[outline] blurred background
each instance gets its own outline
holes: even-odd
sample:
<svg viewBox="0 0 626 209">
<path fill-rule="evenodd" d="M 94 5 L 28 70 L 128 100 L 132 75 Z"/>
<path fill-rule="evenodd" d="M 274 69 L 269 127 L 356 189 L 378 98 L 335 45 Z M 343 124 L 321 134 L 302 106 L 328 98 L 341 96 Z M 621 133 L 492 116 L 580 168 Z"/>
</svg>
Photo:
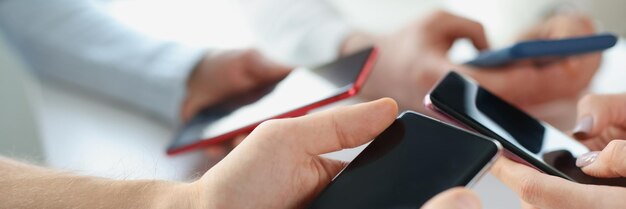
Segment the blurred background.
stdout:
<svg viewBox="0 0 626 209">
<path fill-rule="evenodd" d="M 80 173 L 123 179 L 152 178 L 179 180 L 188 180 L 200 175 L 211 164 L 198 152 L 172 157 L 165 156 L 164 151 L 172 136 L 175 127 L 121 104 L 69 85 L 33 76 L 21 56 L 0 31 L 0 154 L 63 169 L 73 170 Z M 364 0 L 329 0 L 351 23 L 364 30 L 379 33 L 387 33 L 434 10 L 443 8 L 479 21 L 485 25 L 490 42 L 495 46 L 503 46 L 512 42 L 519 33 L 541 18 L 546 12 L 563 2 L 574 4 L 587 11 L 595 18 L 600 29 L 626 36 L 625 12 L 626 1 L 604 0 L 570 1 L 548 0 L 398 0 L 386 1 Z M 257 42 L 245 12 L 238 1 L 230 0 L 104 0 L 95 2 L 123 24 L 139 32 L 158 39 L 183 43 L 191 46 L 224 49 L 254 47 Z M 622 38 L 617 46 L 607 52 L 604 63 L 590 90 L 596 92 L 617 92 L 626 91 L 626 85 L 619 85 L 626 71 L 626 45 Z M 487 208 L 512 208 L 519 207 L 517 198 L 490 175 L 476 186 Z M 450 55 L 459 60 L 473 56 L 476 52 L 466 43 L 459 43 Z M 338 157 L 349 159 L 356 151 Z M 5 4 L 11 1 L 0 1 L 0 8 Z M 278 61 L 282 57 L 272 57 Z"/>
</svg>

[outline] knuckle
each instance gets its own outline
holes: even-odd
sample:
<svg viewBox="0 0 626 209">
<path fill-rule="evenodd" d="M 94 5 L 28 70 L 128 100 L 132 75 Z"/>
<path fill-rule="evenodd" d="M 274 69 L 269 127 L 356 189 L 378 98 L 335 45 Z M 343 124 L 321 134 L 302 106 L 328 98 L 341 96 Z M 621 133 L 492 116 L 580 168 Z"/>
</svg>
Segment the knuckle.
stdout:
<svg viewBox="0 0 626 209">
<path fill-rule="evenodd" d="M 269 120 L 265 121 L 258 125 L 255 131 L 260 132 L 265 134 L 274 135 L 279 134 L 284 128 L 285 124 L 284 119 L 271 119 L 273 120 Z M 269 137 L 272 138 L 274 137 Z"/>
<path fill-rule="evenodd" d="M 443 20 L 448 18 L 452 15 L 444 10 L 436 10 L 428 15 L 421 21 L 418 22 L 418 27 L 423 28 L 429 28 L 434 27 L 441 23 L 442 21 Z"/>
<path fill-rule="evenodd" d="M 538 197 L 542 196 L 540 195 L 541 190 L 539 189 L 540 185 L 539 182 L 535 179 L 533 175 L 527 175 L 523 177 L 522 177 L 520 181 L 521 182 L 520 189 L 520 198 L 531 204 L 536 203 Z"/>
<path fill-rule="evenodd" d="M 437 19 L 442 18 L 444 18 L 450 16 L 450 13 L 442 9 L 438 9 L 434 11 L 429 15 L 429 17 Z"/>
<path fill-rule="evenodd" d="M 337 139 L 340 144 L 340 148 L 344 148 L 352 146 L 356 142 L 350 141 L 351 137 L 348 136 L 346 132 L 342 127 L 339 121 L 337 114 L 332 114 L 331 120 L 332 122 L 333 129 L 335 130 L 335 134 Z M 342 112 L 346 110 L 345 107 L 336 108 L 338 112 Z"/>
<path fill-rule="evenodd" d="M 605 165 L 615 173 L 625 177 L 626 173 L 626 157 L 622 153 L 626 152 L 626 141 L 620 140 L 614 140 L 609 143 L 605 149 L 608 153 L 607 157 L 600 159 Z"/>
<path fill-rule="evenodd" d="M 258 58 L 259 56 L 260 58 L 260 53 L 257 51 L 253 49 L 246 49 L 241 51 L 240 56 L 244 59 L 249 60 L 253 60 Z"/>
<path fill-rule="evenodd" d="M 601 100 L 602 98 L 602 96 L 600 95 L 594 94 L 590 94 L 582 97 L 582 99 L 580 99 L 578 106 L 579 108 L 590 107 L 597 105 L 597 103 L 596 102 Z"/>
<path fill-rule="evenodd" d="M 593 102 L 597 96 L 598 95 L 593 94 L 589 94 L 582 97 L 578 103 L 579 108 L 580 107 L 585 106 L 591 104 L 592 100 Z"/>
<path fill-rule="evenodd" d="M 475 26 L 476 29 L 483 33 L 485 33 L 485 29 L 484 25 L 476 21 L 471 20 L 471 21 Z"/>
</svg>

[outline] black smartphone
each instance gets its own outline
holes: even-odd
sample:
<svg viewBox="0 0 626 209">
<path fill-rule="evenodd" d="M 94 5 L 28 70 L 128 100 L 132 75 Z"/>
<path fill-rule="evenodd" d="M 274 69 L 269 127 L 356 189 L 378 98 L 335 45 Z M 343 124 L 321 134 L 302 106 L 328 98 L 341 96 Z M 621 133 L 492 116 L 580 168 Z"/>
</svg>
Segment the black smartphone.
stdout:
<svg viewBox="0 0 626 209">
<path fill-rule="evenodd" d="M 580 183 L 619 186 L 626 186 L 626 178 L 597 178 L 586 175 L 574 164 L 577 157 L 590 151 L 587 147 L 545 122 L 538 120 L 526 113 L 496 96 L 480 86 L 470 78 L 451 71 L 434 88 L 426 98 L 425 103 L 428 108 L 443 115 L 469 129 L 499 141 L 505 149 L 505 155 L 515 161 L 526 164 L 548 174 L 560 177 Z"/>
<path fill-rule="evenodd" d="M 501 148 L 497 142 L 413 112 L 404 112 L 395 122 L 377 137 L 326 187 L 312 203 L 309 208 L 418 208 L 435 195 L 449 188 L 460 186 L 471 186 L 487 170 L 497 157 Z"/>
</svg>

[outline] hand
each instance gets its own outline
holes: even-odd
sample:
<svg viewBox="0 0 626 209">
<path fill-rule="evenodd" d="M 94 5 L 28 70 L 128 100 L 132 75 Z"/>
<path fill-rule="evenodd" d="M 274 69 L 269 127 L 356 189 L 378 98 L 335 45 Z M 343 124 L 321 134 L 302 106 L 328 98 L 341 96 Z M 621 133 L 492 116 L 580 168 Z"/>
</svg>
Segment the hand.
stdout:
<svg viewBox="0 0 626 209">
<path fill-rule="evenodd" d="M 576 126 L 573 131 L 574 137 L 579 140 L 592 150 L 601 150 L 610 142 L 614 139 L 626 139 L 626 93 L 621 94 L 593 95 L 585 96 L 578 104 L 578 121 Z"/>
<path fill-rule="evenodd" d="M 480 82 L 483 86 L 517 106 L 526 107 L 547 102 L 558 99 L 576 98 L 588 85 L 599 68 L 601 60 L 601 53 L 592 53 L 555 60 L 537 59 L 526 61 L 521 61 L 499 69 L 494 69 L 489 72 L 485 69 L 479 71 L 471 70 L 464 71 Z M 596 33 L 591 19 L 584 14 L 572 12 L 566 13 L 556 13 L 532 28 L 520 37 L 520 40 L 555 39 L 588 35 Z"/>
<path fill-rule="evenodd" d="M 496 163 L 492 169 L 492 173 L 521 197 L 525 208 L 540 208 L 544 209 L 561 208 L 575 209 L 600 208 L 626 208 L 626 188 L 620 187 L 592 185 L 581 184 L 573 182 L 557 177 L 545 174 L 524 165 L 516 163 L 506 158 L 500 158 Z M 622 163 L 626 160 L 626 141 L 618 140 L 613 140 L 601 153 L 593 152 L 582 156 L 578 159 L 577 163 L 587 175 L 605 178 L 612 177 L 626 177 L 626 164 Z"/>
<path fill-rule="evenodd" d="M 181 120 L 187 121 L 203 108 L 211 106 L 224 99 L 266 85 L 273 84 L 283 79 L 290 71 L 290 69 L 272 62 L 263 57 L 256 50 L 235 50 L 233 51 L 218 52 L 208 54 L 197 66 L 190 75 L 187 82 L 187 92 L 181 110 Z"/>
<path fill-rule="evenodd" d="M 227 140 L 219 144 L 208 146 L 205 151 L 206 156 L 210 159 L 221 159 L 228 155 L 230 151 L 231 151 L 243 141 L 248 135 L 246 134 L 242 134 L 230 140 Z"/>
<path fill-rule="evenodd" d="M 372 102 L 348 107 L 338 108 L 323 112 L 297 118 L 274 120 L 263 123 L 252 132 L 249 136 L 226 157 L 206 173 L 201 179 L 194 183 L 197 194 L 208 199 L 204 204 L 213 208 L 291 208 L 304 206 L 321 191 L 346 164 L 340 161 L 325 158 L 318 155 L 365 144 L 389 126 L 394 120 L 397 114 L 397 107 L 394 101 L 390 99 L 383 99 Z"/>
<path fill-rule="evenodd" d="M 471 190 L 463 188 L 454 188 L 443 192 L 437 195 L 431 199 L 422 206 L 422 209 L 480 209 L 481 207 L 480 201 L 476 194 L 474 194 Z"/>
<path fill-rule="evenodd" d="M 583 55 L 548 63 L 528 62 L 520 62 L 495 69 L 476 69 L 470 66 L 454 64 L 446 56 L 452 44 L 459 38 L 469 38 L 478 50 L 488 49 L 488 45 L 482 25 L 474 21 L 450 14 L 439 10 L 421 21 L 410 24 L 395 33 L 380 37 L 374 37 L 361 33 L 356 33 L 348 38 L 342 48 L 342 54 L 347 54 L 359 48 L 372 43 L 376 44 L 381 49 L 381 56 L 363 90 L 363 94 L 371 98 L 389 96 L 399 101 L 402 107 L 418 110 L 423 110 L 422 99 L 430 88 L 443 76 L 450 70 L 454 69 L 475 79 L 483 86 L 504 99 L 518 106 L 529 106 L 556 99 L 577 96 L 588 84 L 599 65 L 601 54 Z M 558 38 L 566 36 L 574 36 L 593 33 L 594 29 L 591 24 L 587 25 L 589 18 L 564 18 L 560 16 L 553 21 L 549 21 L 530 31 L 524 38 Z M 570 27 L 557 27 L 565 24 Z"/>
<path fill-rule="evenodd" d="M 348 54 L 353 52 L 357 49 L 374 43 L 380 50 L 380 56 L 372 73 L 365 85 L 362 92 L 365 96 L 370 98 L 391 97 L 397 100 L 403 108 L 423 111 L 423 104 L 422 100 L 429 89 L 450 70 L 456 68 L 447 58 L 447 52 L 456 40 L 462 38 L 469 38 L 477 49 L 487 49 L 488 45 L 481 24 L 443 11 L 439 11 L 430 15 L 423 20 L 411 23 L 394 33 L 380 37 L 373 37 L 363 33 L 355 33 L 346 40 L 342 49 L 342 54 Z"/>
</svg>

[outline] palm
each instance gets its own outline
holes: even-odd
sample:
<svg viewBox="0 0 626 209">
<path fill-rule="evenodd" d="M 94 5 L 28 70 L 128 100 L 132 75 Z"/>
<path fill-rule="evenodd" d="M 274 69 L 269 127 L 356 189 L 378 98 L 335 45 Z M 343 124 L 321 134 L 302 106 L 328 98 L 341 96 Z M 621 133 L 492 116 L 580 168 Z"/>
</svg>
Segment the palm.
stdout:
<svg viewBox="0 0 626 209">
<path fill-rule="evenodd" d="M 351 108 L 337 108 L 333 110 L 299 118 L 278 120 L 268 123 L 263 123 L 226 157 L 203 176 L 199 181 L 200 185 L 206 190 L 205 195 L 216 198 L 207 203 L 216 208 L 297 208 L 305 205 L 323 189 L 344 166 L 342 162 L 321 157 L 318 155 L 361 145 L 369 141 L 391 124 L 397 114 L 397 105 L 390 98 L 355 106 Z"/>
</svg>

